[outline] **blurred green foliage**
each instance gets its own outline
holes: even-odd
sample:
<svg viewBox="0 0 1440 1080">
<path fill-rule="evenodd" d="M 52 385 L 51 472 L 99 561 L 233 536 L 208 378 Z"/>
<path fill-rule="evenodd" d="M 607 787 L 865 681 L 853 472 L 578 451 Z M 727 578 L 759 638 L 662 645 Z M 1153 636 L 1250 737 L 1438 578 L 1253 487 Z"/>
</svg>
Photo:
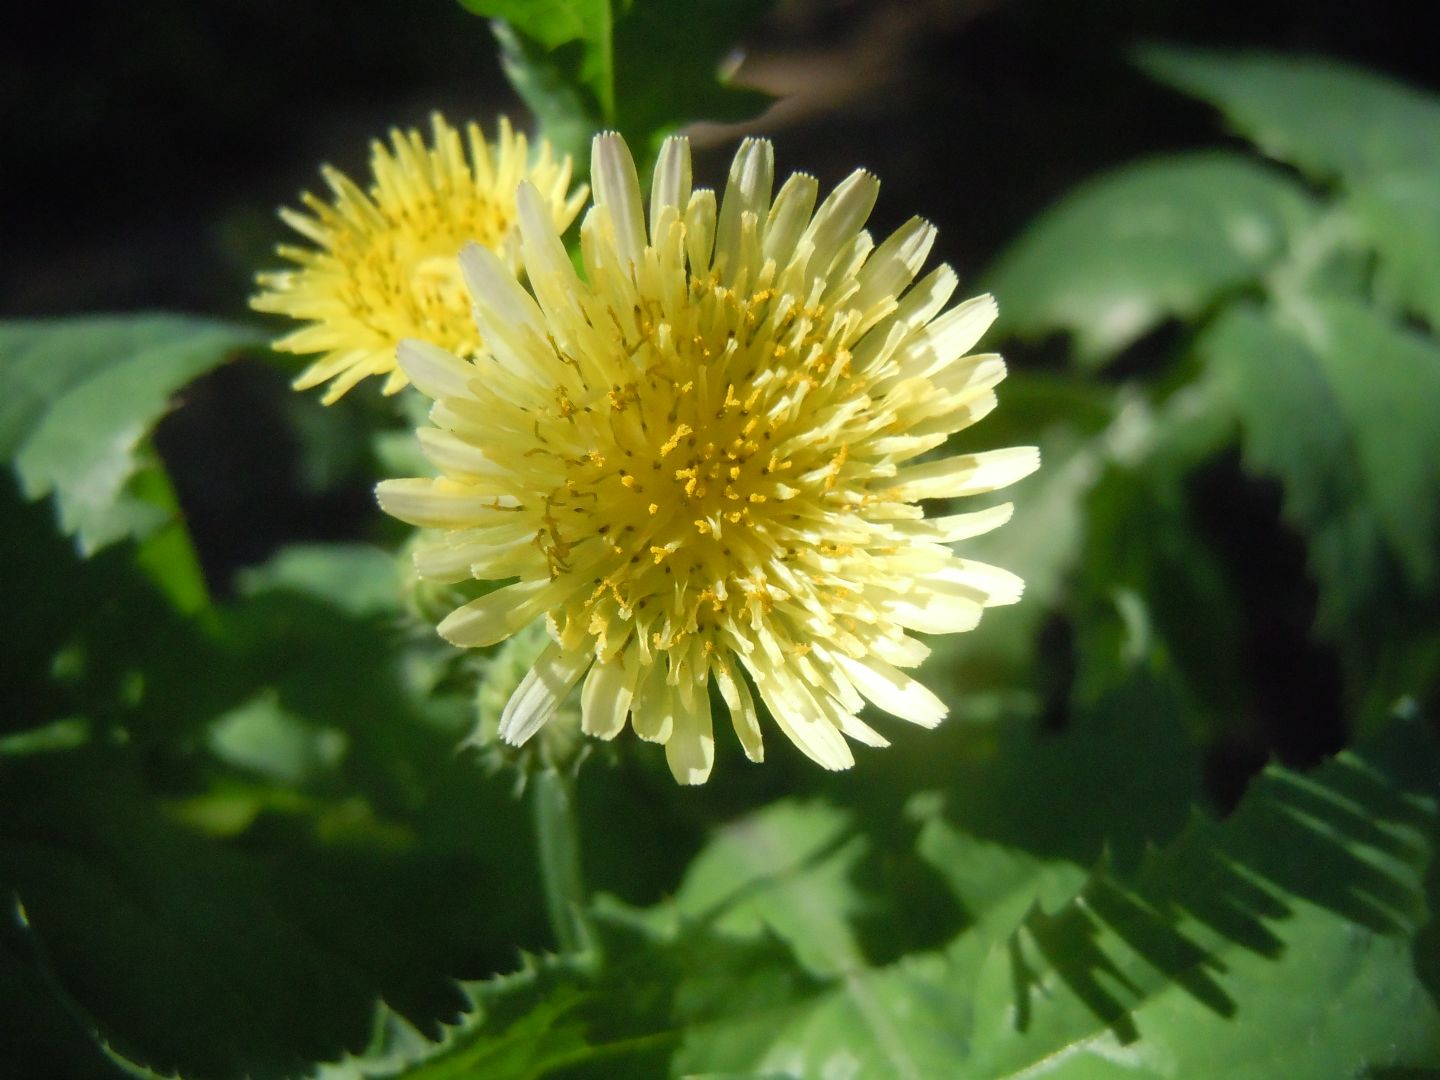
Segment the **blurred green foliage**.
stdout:
<svg viewBox="0 0 1440 1080">
<path fill-rule="evenodd" d="M 988 275 L 1012 338 L 1063 340 L 1074 363 L 1047 373 L 1014 373 L 976 437 L 986 446 L 1039 441 L 1046 467 L 1019 491 L 1013 523 L 966 548 L 1023 574 L 1029 595 L 969 635 L 939 641 L 925 674 L 953 706 L 938 732 L 894 730 L 894 745 L 840 776 L 820 774 L 777 739 L 771 762 L 751 770 L 731 745 L 707 788 L 676 789 L 658 755 L 635 743 L 591 758 L 579 778 L 586 875 L 596 887 L 588 949 L 552 954 L 527 814 L 512 777 L 457 751 L 510 660 L 467 656 L 439 641 L 396 544 L 297 544 L 239 576 L 233 596 L 210 597 L 150 435 L 187 381 L 257 346 L 249 327 L 157 314 L 0 325 L 0 445 L 14 470 L 0 485 L 1 578 L 12 624 L 0 717 L 0 1052 L 8 1075 L 417 1078 L 662 1075 L 988 1077 L 1421 1075 L 1440 1066 L 1439 753 L 1433 732 L 1440 678 L 1440 276 L 1440 102 L 1336 63 L 1150 49 L 1141 62 L 1160 78 L 1213 104 L 1269 158 L 1224 150 L 1132 163 L 1087 184 L 1038 217 Z M 510 74 L 552 136 L 573 142 L 606 125 L 644 146 L 685 119 L 736 117 L 759 104 L 715 79 L 736 22 L 762 5 L 466 2 L 497 23 Z M 1237 801 L 1206 778 L 1217 753 L 1256 745 L 1276 676 L 1248 645 L 1259 556 L 1242 529 L 1220 530 L 1243 483 L 1277 492 L 1319 596 L 1312 640 L 1340 658 L 1346 750 L 1313 770 L 1271 764 Z M 316 421 L 297 403 L 292 435 L 317 486 L 340 457 L 352 471 L 414 455 L 377 412 Z"/>
</svg>

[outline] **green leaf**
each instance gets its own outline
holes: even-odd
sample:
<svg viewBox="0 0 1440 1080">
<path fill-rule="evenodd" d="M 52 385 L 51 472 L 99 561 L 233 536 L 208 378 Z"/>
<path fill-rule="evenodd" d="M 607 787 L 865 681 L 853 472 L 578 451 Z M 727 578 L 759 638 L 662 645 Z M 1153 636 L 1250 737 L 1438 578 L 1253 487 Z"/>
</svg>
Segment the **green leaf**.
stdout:
<svg viewBox="0 0 1440 1080">
<path fill-rule="evenodd" d="M 601 119 L 611 120 L 615 112 L 615 62 L 613 50 L 613 21 L 611 0 L 461 0 L 462 6 L 473 13 L 503 22 L 523 39 L 550 53 L 573 43 L 579 44 L 569 81 L 588 90 L 593 98 Z"/>
<path fill-rule="evenodd" d="M 691 865 L 673 900 L 680 917 L 704 921 L 719 935 L 754 940 L 769 932 L 789 944 L 802 968 L 816 977 L 836 977 L 865 964 L 849 920 L 865 907 L 850 877 L 866 846 L 849 815 L 827 804 L 783 801 L 723 827 Z"/>
<path fill-rule="evenodd" d="M 1322 180 L 1415 171 L 1440 176 L 1440 101 L 1392 79 L 1332 60 L 1261 52 L 1228 53 L 1154 46 L 1139 51 L 1139 63 L 1155 78 L 1183 92 L 1216 105 L 1230 122 L 1267 154 Z"/>
<path fill-rule="evenodd" d="M 1218 106 L 1233 126 L 1271 156 L 1295 166 L 1316 180 L 1341 183 L 1362 235 L 1379 253 L 1378 284 L 1395 302 L 1440 327 L 1440 151 L 1440 99 L 1378 74 L 1329 60 L 1262 53 L 1231 54 L 1168 48 L 1149 48 L 1140 53 L 1141 64 L 1162 82 Z"/>
<path fill-rule="evenodd" d="M 92 752 L 33 761 L 23 770 L 9 769 L 5 776 L 4 820 L 0 827 L 0 879 L 23 903 L 34 933 L 45 944 L 56 981 L 93 1015 L 121 1053 L 159 1068 L 210 1076 L 283 1075 L 364 1036 L 375 988 L 282 909 L 294 901 L 282 901 L 267 867 L 240 853 L 206 844 L 162 817 L 121 754 Z"/>
<path fill-rule="evenodd" d="M 1422 883 L 1435 854 L 1439 763 L 1434 743 L 1418 727 L 1394 732 L 1378 745 L 1339 758 L 1308 776 L 1273 767 L 1253 787 L 1234 816 L 1223 824 L 1201 821 L 1146 866 L 1132 884 L 1102 870 L 1073 902 L 1055 913 L 1035 912 L 1011 944 L 994 951 L 976 986 L 974 1075 L 1027 1075 L 1045 1060 L 1060 1065 L 1047 1076 L 1090 1076 L 1106 1061 L 1133 1062 L 1139 1075 L 1332 1077 L 1382 1066 L 1440 1065 L 1440 1012 L 1415 973 L 1409 940 L 1427 919 Z"/>
<path fill-rule="evenodd" d="M 148 437 L 178 389 L 240 349 L 260 344 L 257 333 L 237 325 L 184 316 L 144 315 L 83 317 L 0 323 L 0 453 L 13 462 L 27 498 L 54 495 L 62 532 L 73 535 L 86 556 L 120 539 L 137 539 L 139 563 L 181 612 L 194 613 L 208 604 L 208 594 L 173 491 Z"/>
<path fill-rule="evenodd" d="M 527 957 L 524 969 L 483 983 L 466 984 L 470 1010 L 460 1023 L 446 1029 L 437 1043 L 414 1039 L 413 1032 L 388 1011 L 381 1011 L 382 1031 L 367 1052 L 324 1065 L 310 1074 L 314 1080 L 367 1080 L 380 1077 L 410 1080 L 463 1080 L 481 1076 L 498 1080 L 537 1080 L 559 1067 L 585 1061 L 597 1055 L 585 1037 L 585 1024 L 574 1015 L 587 996 L 579 987 L 579 977 L 566 962 L 547 957 L 538 959 Z"/>
<path fill-rule="evenodd" d="M 1432 328 L 1440 327 L 1440 172 L 1430 174 L 1400 173 L 1358 182 L 1349 205 L 1381 257 L 1376 268 L 1376 287 L 1381 299 L 1390 306 L 1415 313 L 1427 320 Z"/>
<path fill-rule="evenodd" d="M 23 907 L 8 897 L 5 911 L 0 916 L 0 1001 L 27 1003 L 23 1024 L 12 1015 L 10 1022 L 0 1026 L 0 1060 L 5 1060 L 8 1074 L 22 1080 L 26 1077 L 63 1076 L 70 1080 L 112 1080 L 125 1074 L 108 1062 L 92 1029 L 50 977 L 44 955 L 31 935 Z"/>
<path fill-rule="evenodd" d="M 673 1067 L 678 1073 L 752 1069 L 786 1075 L 820 1075 L 824 1061 L 858 1061 L 859 1075 L 944 1076 L 957 1051 L 952 1030 L 967 1008 L 965 988 L 996 940 L 1004 941 L 1040 895 L 1058 904 L 1083 884 L 1087 868 L 1107 849 L 1134 865 L 1147 841 L 1167 839 L 1180 830 L 1199 789 L 1196 757 L 1163 689 L 1139 685 L 1098 705 L 1069 731 L 1051 738 L 1017 724 L 963 724 L 942 730 L 947 742 L 929 753 L 944 762 L 945 793 L 914 799 L 910 813 L 922 822 L 919 853 L 943 878 L 963 908 L 965 946 L 944 960 L 923 951 L 882 966 L 875 955 L 888 939 L 913 937 L 907 923 L 932 923 L 943 910 L 919 888 L 877 894 L 866 887 L 878 862 L 896 857 L 879 839 L 887 834 L 884 796 L 849 811 L 814 801 L 786 800 L 720 828 L 687 872 L 672 902 L 656 912 L 678 917 L 680 927 L 753 946 L 773 938 L 785 944 L 806 979 L 759 1016 L 757 1002 L 734 990 L 732 1003 L 692 1018 Z M 850 1031 L 809 1068 L 800 1068 L 762 1033 L 814 1022 L 830 1038 L 832 1019 Z M 954 988 L 911 994 L 907 986 L 917 972 L 950 970 Z M 889 793 L 896 786 L 873 776 L 865 787 Z"/>
<path fill-rule="evenodd" d="M 1440 762 L 1434 742 L 1416 726 L 1404 726 L 1375 746 L 1342 756 L 1309 776 L 1272 767 L 1225 824 L 1199 820 L 1129 880 L 1101 867 L 1075 898 L 1052 910 L 1034 906 L 1010 938 L 990 943 L 977 967 L 974 942 L 1014 919 L 1029 895 L 1045 897 L 1044 864 L 989 845 L 987 867 L 1001 876 L 991 881 L 970 861 L 988 852 L 974 843 L 929 846 L 931 858 L 960 860 L 949 871 L 968 884 L 982 916 L 941 952 L 913 954 L 884 968 L 855 973 L 843 985 L 775 1012 L 773 1040 L 761 1051 L 710 1040 L 708 1059 L 686 1058 L 686 1069 L 769 1070 L 793 1077 L 820 1077 L 847 1068 L 852 1075 L 1001 1077 L 1197 1076 L 1326 1078 L 1388 1067 L 1433 1068 L 1440 1064 L 1440 1012 L 1416 970 L 1411 941 L 1427 919 L 1424 877 L 1436 855 Z M 901 1056 L 881 1038 L 881 1017 L 905 1037 Z M 984 934 L 984 916 L 1005 912 Z"/>
<path fill-rule="evenodd" d="M 1212 736 L 1244 722 L 1248 696 L 1238 646 L 1241 636 L 1237 601 L 1222 565 L 1196 525 L 1186 495 L 1186 482 L 1196 464 L 1188 450 L 1177 458 L 1158 449 L 1140 463 L 1114 464 L 1090 493 L 1084 508 L 1087 531 L 1084 566 L 1075 591 L 1075 684 L 1072 701 L 1093 701 L 1142 672 L 1155 672 L 1173 681 L 1183 697 L 1182 710 L 1189 725 Z M 1174 417 L 1179 410 L 1167 409 L 1161 415 Z M 1232 425 L 1221 428 L 1230 436 Z"/>
<path fill-rule="evenodd" d="M 616 126 L 631 142 L 637 154 L 657 152 L 662 137 L 693 121 L 737 122 L 754 118 L 773 101 L 769 94 L 730 84 L 727 60 L 741 31 L 773 6 L 773 0 L 693 0 L 680 6 L 665 0 L 632 0 L 615 21 Z"/>
<path fill-rule="evenodd" d="M 639 160 L 657 150 L 661 137 L 686 123 L 703 119 L 730 121 L 750 118 L 771 100 L 764 93 L 730 86 L 721 63 L 741 29 L 771 5 L 772 0 L 708 0 L 682 5 L 660 0 L 461 0 L 466 9 L 494 20 L 506 74 L 540 121 L 543 132 L 562 148 L 584 161 L 590 134 L 607 127 L 621 131 Z"/>
<path fill-rule="evenodd" d="M 1145 605 L 1148 622 L 1177 631 L 1170 642 L 1154 634 L 1155 645 L 1179 646 L 1176 661 L 1203 682 L 1202 668 L 1224 668 L 1228 653 L 1213 648 L 1205 619 L 1197 619 L 1189 601 L 1204 599 L 1207 613 L 1229 622 L 1228 598 L 1216 584 L 1213 560 L 1200 550 L 1182 504 L 1184 477 L 1233 440 L 1233 414 L 1227 397 L 1203 379 L 1188 383 L 1156 405 L 1131 386 L 1115 391 L 1082 383 L 1078 377 L 1015 373 L 1001 388 L 1003 407 L 976 429 L 974 441 L 956 441 L 960 450 L 979 450 L 1013 441 L 1035 441 L 1041 447 L 1042 469 L 1014 491 L 996 495 L 1015 500 L 1014 518 L 1002 528 L 963 543 L 963 556 L 1009 568 L 1026 582 L 1023 603 L 987 612 L 979 632 L 940 638 L 931 643 L 936 655 L 922 670 L 962 717 L 981 688 L 1023 686 L 1045 676 L 1036 659 L 1037 638 L 1060 616 L 1070 619 L 1082 636 L 1098 626 L 1108 631 L 1114 622 L 1116 596 L 1128 592 Z M 1120 652 L 1090 653 L 1088 640 L 1080 651 L 1083 660 L 1116 670 Z M 1231 673 L 1205 685 L 1218 704 L 1233 680 Z"/>
<path fill-rule="evenodd" d="M 549 50 L 502 21 L 496 20 L 490 26 L 499 45 L 502 68 L 516 92 L 533 113 L 540 132 L 562 153 L 569 154 L 577 163 L 588 162 L 590 139 L 596 131 L 609 126 L 603 118 L 605 114 L 593 87 L 582 71 L 590 51 L 583 40 L 574 40 Z"/>
<path fill-rule="evenodd" d="M 154 533 L 166 520 L 165 508 L 135 489 L 136 476 L 157 464 L 145 440 L 178 389 L 237 350 L 259 344 L 259 335 L 245 327 L 182 316 L 149 315 L 132 317 L 92 317 L 0 323 L 0 451 L 14 460 L 26 494 L 32 498 L 55 494 L 63 531 L 76 534 L 82 550 L 88 554 L 125 536 L 145 537 Z"/>
<path fill-rule="evenodd" d="M 1152 159 L 1124 167 L 1081 186 L 1035 220 L 999 259 L 985 283 L 999 300 L 1001 331 L 1031 339 L 1059 331 L 1073 335 L 1077 358 L 1083 365 L 1098 366 L 1168 318 L 1194 319 L 1223 296 L 1258 280 L 1312 220 L 1315 208 L 1302 188 L 1284 174 L 1231 154 L 1209 152 Z"/>
<path fill-rule="evenodd" d="M 282 591 L 314 598 L 332 604 L 338 609 L 356 617 L 399 614 L 401 607 L 401 587 L 411 576 L 400 560 L 380 548 L 365 544 L 316 544 L 288 544 L 263 565 L 242 570 L 237 576 L 237 590 L 247 597 Z"/>
<path fill-rule="evenodd" d="M 1399 642 L 1418 634 L 1435 639 L 1433 615 L 1440 586 L 1440 451 L 1440 347 L 1431 339 L 1401 328 L 1358 302 L 1327 296 L 1274 312 L 1236 307 L 1208 331 L 1196 346 L 1230 394 L 1243 426 L 1244 450 L 1249 467 L 1283 482 L 1286 515 L 1307 538 L 1312 569 L 1321 586 L 1320 628 L 1361 655 L 1372 656 L 1384 642 Z M 1424 684 L 1390 688 L 1393 693 L 1418 691 Z"/>
<path fill-rule="evenodd" d="M 1192 806 L 1201 800 L 1199 753 L 1179 719 L 1183 700 L 1171 682 L 1140 672 L 1096 701 L 1079 702 L 1068 726 L 1058 734 L 1010 719 L 957 726 L 958 747 L 945 749 L 947 785 L 936 794 L 915 799 L 910 814 L 922 821 L 938 819 L 983 841 L 1002 844 L 1048 862 L 1064 861 L 1088 868 L 1106 852 L 1122 866 L 1134 865 L 1148 846 L 1169 840 L 1181 830 Z M 972 898 L 962 891 L 956 897 L 968 908 Z"/>
<path fill-rule="evenodd" d="M 9 643 L 7 678 L 0 683 L 0 730 L 34 730 L 60 720 L 77 745 L 121 731 L 124 738 L 148 745 L 176 737 L 210 710 L 230 704 L 234 688 L 229 669 L 219 663 L 214 641 L 205 632 L 210 621 L 188 618 L 137 569 L 134 546 L 120 544 L 85 559 L 56 531 L 49 506 L 22 501 L 11 474 L 0 474 L 0 545 L 9 555 L 0 566 L 0 585 L 13 618 L 26 629 Z"/>
<path fill-rule="evenodd" d="M 87 1029 L 114 1043 L 116 1053 L 157 1071 L 207 1077 L 286 1076 L 365 1044 L 377 999 L 427 1034 L 465 1005 L 450 976 L 507 967 L 518 943 L 544 941 L 524 816 L 503 780 L 489 780 L 453 751 L 470 720 L 471 683 L 451 684 L 454 649 L 399 614 L 395 558 L 359 545 L 306 546 L 242 575 L 242 599 L 218 605 L 204 632 L 163 603 L 135 570 L 122 544 L 83 561 L 54 532 L 41 505 L 4 503 L 5 593 L 28 629 L 11 653 L 24 678 L 6 680 L 0 734 L 0 895 L 22 901 L 50 973 Z M 44 1023 L 42 1003 L 7 998 L 2 1004 L 15 1024 Z"/>
</svg>

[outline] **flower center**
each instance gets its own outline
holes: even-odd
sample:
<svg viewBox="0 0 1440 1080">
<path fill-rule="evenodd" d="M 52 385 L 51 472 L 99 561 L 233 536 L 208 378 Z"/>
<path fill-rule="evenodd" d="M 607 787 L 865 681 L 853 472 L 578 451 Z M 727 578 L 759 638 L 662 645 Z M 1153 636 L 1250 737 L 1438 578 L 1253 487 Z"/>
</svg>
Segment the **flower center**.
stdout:
<svg viewBox="0 0 1440 1080">
<path fill-rule="evenodd" d="M 850 459 L 838 410 L 853 418 L 869 407 L 841 344 L 848 320 L 777 297 L 768 288 L 743 296 L 711 279 L 690 279 L 690 324 L 681 326 L 656 312 L 611 313 L 618 343 L 638 380 L 587 388 L 584 402 L 557 387 L 554 408 L 535 425 L 542 445 L 588 448 L 569 458 L 546 499 L 546 530 L 538 540 L 554 575 L 588 572 L 595 583 L 566 611 L 567 638 L 585 632 L 600 637 L 600 652 L 622 645 L 631 621 L 648 648 L 670 651 L 697 633 L 706 645 L 734 619 L 768 617 L 777 601 L 809 590 L 813 577 L 798 560 L 824 556 L 804 534 L 817 516 L 852 512 L 866 497 L 840 487 Z"/>
</svg>

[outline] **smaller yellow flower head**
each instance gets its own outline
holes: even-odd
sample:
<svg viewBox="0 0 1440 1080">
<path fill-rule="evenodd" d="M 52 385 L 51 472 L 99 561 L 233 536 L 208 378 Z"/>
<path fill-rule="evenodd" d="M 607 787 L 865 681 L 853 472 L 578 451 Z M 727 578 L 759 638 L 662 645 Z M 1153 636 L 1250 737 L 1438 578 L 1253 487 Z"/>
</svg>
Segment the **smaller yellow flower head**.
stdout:
<svg viewBox="0 0 1440 1080">
<path fill-rule="evenodd" d="M 478 124 L 467 125 L 468 158 L 459 132 L 436 113 L 429 147 L 417 130 L 392 130 L 388 147 L 377 139 L 372 145 L 372 186 L 365 192 L 336 168 L 321 169 L 333 197 L 332 203 L 306 192 L 301 198 L 309 213 L 282 208 L 281 218 L 316 247 L 281 246 L 276 250 L 297 268 L 260 274 L 252 307 L 310 323 L 275 342 L 278 351 L 324 354 L 295 380 L 296 390 L 330 382 L 323 400 L 331 404 L 368 375 L 386 375 L 384 393 L 393 394 L 410 382 L 395 360 L 396 344 L 405 337 L 423 338 L 461 356 L 473 356 L 481 345 L 456 255 L 470 241 L 496 252 L 514 272 L 520 269 L 515 192 L 521 181 L 534 185 L 557 231 L 565 230 L 587 198 L 585 187 L 567 195 L 573 165 L 568 155 L 556 162 L 548 141 L 541 140 L 532 164 L 525 135 L 515 133 L 503 117 L 494 143 L 487 142 Z"/>
<path fill-rule="evenodd" d="M 988 414 L 1006 367 L 997 355 L 970 352 L 997 312 L 988 295 L 948 307 L 957 279 L 947 266 L 918 278 L 936 231 L 917 217 L 878 244 L 863 227 L 879 188 L 874 176 L 857 171 L 817 206 L 817 181 L 795 174 L 773 196 L 771 144 L 749 139 L 736 155 L 724 195 L 692 187 L 688 143 L 671 138 L 660 152 L 646 217 L 634 163 L 618 135 L 597 138 L 591 164 L 596 199 L 580 230 L 585 277 L 577 276 L 537 189 L 523 184 L 517 198 L 528 289 L 494 252 L 472 245 L 460 257 L 487 351 L 471 361 L 421 341 L 402 342 L 398 361 L 435 405 L 419 440 L 441 476 L 382 482 L 377 495 L 389 514 L 440 534 L 416 549 L 417 570 L 432 581 L 511 580 L 444 618 L 438 630 L 458 646 L 489 647 L 545 616 L 550 642 L 504 707 L 498 733 L 518 746 L 553 719 L 576 684 L 581 684 L 581 730 L 610 739 L 629 724 L 641 738 L 661 743 L 678 782 L 704 783 L 714 761 L 710 687 L 716 687 L 747 756 L 763 756 L 758 695 L 783 733 L 822 767 L 851 766 L 850 740 L 881 747 L 887 740 L 858 717 L 866 702 L 927 728 L 945 716 L 945 703 L 906 672 L 930 652 L 913 634 L 971 630 L 986 607 L 1018 601 L 1023 584 L 1012 572 L 961 557 L 950 546 L 1005 522 L 1009 505 L 929 518 L 923 506 L 1005 487 L 1039 466 L 1034 447 L 961 454 L 943 452 L 948 436 Z"/>
</svg>

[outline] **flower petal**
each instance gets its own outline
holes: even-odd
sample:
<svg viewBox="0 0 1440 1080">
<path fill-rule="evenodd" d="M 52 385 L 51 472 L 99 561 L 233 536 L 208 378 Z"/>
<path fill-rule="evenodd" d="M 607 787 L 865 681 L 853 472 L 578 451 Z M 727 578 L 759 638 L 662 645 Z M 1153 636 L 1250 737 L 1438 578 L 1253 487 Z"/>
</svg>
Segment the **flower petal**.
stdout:
<svg viewBox="0 0 1440 1080">
<path fill-rule="evenodd" d="M 835 659 L 860 692 L 874 704 L 890 714 L 928 728 L 936 726 L 947 715 L 948 709 L 942 700 L 921 683 L 898 669 L 875 657 L 853 658 L 838 652 Z"/>
<path fill-rule="evenodd" d="M 612 739 L 622 730 L 633 700 L 640 671 L 638 649 L 628 648 L 618 656 L 596 661 L 585 681 L 582 691 L 582 732 L 603 739 Z"/>
<path fill-rule="evenodd" d="M 423 393 L 433 399 L 450 396 L 470 397 L 469 382 L 477 373 L 474 365 L 428 342 L 412 338 L 402 339 L 397 348 L 397 362 L 413 384 Z"/>
<path fill-rule="evenodd" d="M 481 648 L 498 643 L 527 625 L 546 609 L 562 590 L 558 583 L 541 579 L 519 582 L 499 588 L 453 611 L 440 622 L 437 629 L 441 636 L 457 646 Z"/>
<path fill-rule="evenodd" d="M 682 680 L 675 688 L 674 698 L 676 706 L 673 729 L 665 744 L 667 762 L 676 781 L 681 784 L 692 785 L 702 784 L 708 779 L 714 763 L 714 742 L 708 681 Z"/>
<path fill-rule="evenodd" d="M 753 698 L 744 679 L 727 658 L 716 664 L 715 673 L 717 685 L 729 711 L 734 729 L 748 758 L 754 762 L 762 762 L 764 758 L 763 739 Z"/>
<path fill-rule="evenodd" d="M 690 199 L 692 183 L 690 143 L 688 138 L 683 136 L 669 136 L 663 143 L 656 162 L 652 184 L 650 209 L 651 243 L 657 247 L 662 238 L 653 233 L 665 208 L 673 208 L 679 215 L 683 215 Z"/>
<path fill-rule="evenodd" d="M 592 178 L 595 194 L 595 205 L 607 208 L 614 231 L 614 240 L 623 264 L 638 265 L 646 243 L 643 213 L 638 178 L 633 159 L 624 141 L 617 133 L 608 132 L 596 135 L 592 142 Z"/>
<path fill-rule="evenodd" d="M 1015 447 L 1006 449 L 940 459 L 904 468 L 896 474 L 894 487 L 888 492 L 890 497 L 908 501 L 937 498 L 951 498 L 988 492 L 1007 486 L 1031 474 L 1040 466 L 1038 447 Z"/>
<path fill-rule="evenodd" d="M 540 655 L 505 705 L 499 723 L 499 737 L 510 745 L 521 746 L 553 717 L 573 687 L 593 662 L 593 656 L 585 652 L 568 652 L 552 641 Z"/>
</svg>

